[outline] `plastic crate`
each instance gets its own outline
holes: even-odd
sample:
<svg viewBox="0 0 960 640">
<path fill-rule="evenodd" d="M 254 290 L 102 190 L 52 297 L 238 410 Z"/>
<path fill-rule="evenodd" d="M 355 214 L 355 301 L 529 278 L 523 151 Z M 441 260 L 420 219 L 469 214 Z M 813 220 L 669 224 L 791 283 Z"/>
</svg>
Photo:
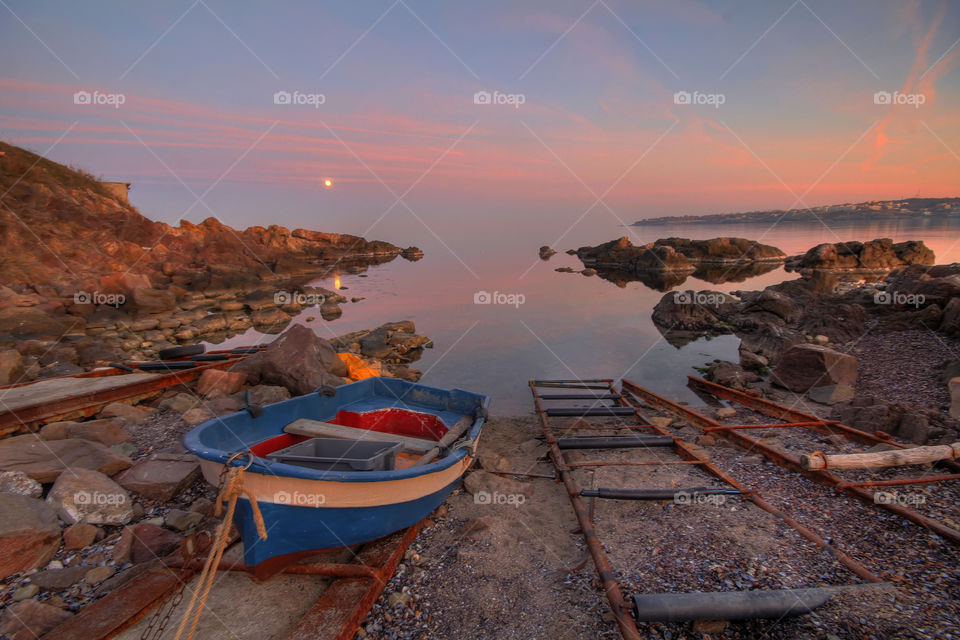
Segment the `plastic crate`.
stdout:
<svg viewBox="0 0 960 640">
<path fill-rule="evenodd" d="M 402 448 L 402 442 L 355 440 L 332 438 L 312 438 L 266 455 L 269 460 L 320 470 L 343 471 L 380 471 L 394 469 L 396 455 Z"/>
</svg>

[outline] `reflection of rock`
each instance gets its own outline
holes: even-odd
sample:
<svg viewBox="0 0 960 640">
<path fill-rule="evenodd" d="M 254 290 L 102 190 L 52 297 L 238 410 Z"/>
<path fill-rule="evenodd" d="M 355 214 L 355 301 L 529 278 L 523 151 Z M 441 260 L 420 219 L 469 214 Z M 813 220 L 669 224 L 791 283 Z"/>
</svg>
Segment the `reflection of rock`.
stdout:
<svg viewBox="0 0 960 640">
<path fill-rule="evenodd" d="M 615 270 L 597 270 L 597 276 L 612 283 L 621 288 L 625 288 L 630 282 L 640 282 L 649 288 L 658 291 L 667 291 L 684 283 L 688 274 L 684 272 L 662 271 L 647 271 L 631 273 Z M 571 268 L 569 272 L 575 272 Z"/>
<path fill-rule="evenodd" d="M 692 277 L 714 284 L 722 284 L 728 282 L 743 282 L 750 278 L 765 274 L 776 269 L 781 266 L 779 262 L 755 262 L 755 263 L 731 265 L 700 264 Z"/>
<path fill-rule="evenodd" d="M 411 246 L 406 248 L 401 251 L 401 256 L 409 261 L 416 261 L 422 259 L 424 256 L 424 252 L 416 246 Z"/>
<path fill-rule="evenodd" d="M 539 247 L 539 256 L 541 260 L 548 260 L 552 256 L 556 254 L 556 251 L 546 245 Z"/>
</svg>

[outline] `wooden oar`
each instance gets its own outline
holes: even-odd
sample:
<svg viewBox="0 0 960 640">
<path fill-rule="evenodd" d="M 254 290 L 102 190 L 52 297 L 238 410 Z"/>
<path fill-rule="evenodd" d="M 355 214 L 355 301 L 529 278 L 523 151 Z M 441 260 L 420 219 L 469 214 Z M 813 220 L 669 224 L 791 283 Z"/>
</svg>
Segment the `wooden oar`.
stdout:
<svg viewBox="0 0 960 640">
<path fill-rule="evenodd" d="M 463 416 L 437 443 L 437 444 L 423 455 L 410 466 L 416 467 L 428 464 L 437 458 L 443 450 L 450 446 L 466 433 L 472 425 L 474 421 L 472 416 Z"/>
</svg>

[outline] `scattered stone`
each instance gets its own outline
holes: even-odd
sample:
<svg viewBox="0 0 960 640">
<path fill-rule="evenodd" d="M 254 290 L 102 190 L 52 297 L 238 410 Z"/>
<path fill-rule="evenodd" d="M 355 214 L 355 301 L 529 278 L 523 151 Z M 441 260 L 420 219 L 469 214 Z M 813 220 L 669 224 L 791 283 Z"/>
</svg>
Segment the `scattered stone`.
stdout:
<svg viewBox="0 0 960 640">
<path fill-rule="evenodd" d="M 13 602 L 18 602 L 32 598 L 39 594 L 40 588 L 35 584 L 31 583 L 22 586 L 15 590 L 12 596 Z"/>
<path fill-rule="evenodd" d="M 670 417 L 658 416 L 654 416 L 649 418 L 650 422 L 662 428 L 666 428 L 670 426 L 674 422 L 674 418 Z"/>
<path fill-rule="evenodd" d="M 197 407 L 187 411 L 182 414 L 181 419 L 188 424 L 196 426 L 217 416 L 216 414 L 207 407 Z"/>
<path fill-rule="evenodd" d="M 159 403 L 158 408 L 167 410 L 182 414 L 197 406 L 201 403 L 200 399 L 193 395 L 185 393 L 180 393 L 170 398 L 166 398 Z"/>
<path fill-rule="evenodd" d="M 948 388 L 950 393 L 951 401 L 950 411 L 949 411 L 951 418 L 960 419 L 960 377 L 955 377 L 949 381 Z"/>
<path fill-rule="evenodd" d="M 692 630 L 694 633 L 711 634 L 717 634 L 723 632 L 729 624 L 729 621 L 725 620 L 695 620 L 692 625 Z"/>
<path fill-rule="evenodd" d="M 723 407 L 716 410 L 715 414 L 718 419 L 726 419 L 734 417 L 738 411 L 732 407 Z"/>
<path fill-rule="evenodd" d="M 90 545 L 95 541 L 99 530 L 94 525 L 86 523 L 76 523 L 66 528 L 63 533 L 63 538 L 65 550 L 72 550 L 81 549 Z"/>
<path fill-rule="evenodd" d="M 141 523 L 136 525 L 127 527 L 122 531 L 121 536 L 113 551 L 113 562 L 119 564 L 130 562 L 137 564 L 165 556 L 179 548 L 181 540 L 181 536 L 152 523 Z"/>
<path fill-rule="evenodd" d="M 61 541 L 60 528 L 55 511 L 40 500 L 10 493 L 0 493 L 0 578 L 26 570 L 43 566 L 52 558 L 58 549 Z"/>
<path fill-rule="evenodd" d="M 96 442 L 72 438 L 47 442 L 32 434 L 9 438 L 0 442 L 0 470 L 21 471 L 40 483 L 53 483 L 66 467 L 77 467 L 97 470 L 107 475 L 112 475 L 131 466 L 130 459 Z"/>
<path fill-rule="evenodd" d="M 113 576 L 116 571 L 113 567 L 107 566 L 100 566 L 88 570 L 84 576 L 83 581 L 88 584 L 93 585 L 104 581 Z"/>
<path fill-rule="evenodd" d="M 76 438 L 96 442 L 109 446 L 120 444 L 129 441 L 131 436 L 122 425 L 120 419 L 100 419 L 66 425 L 67 438 Z"/>
<path fill-rule="evenodd" d="M 9 607 L 0 624 L 0 634 L 8 637 L 12 640 L 35 640 L 73 616 L 71 612 L 31 599 L 23 601 Z"/>
<path fill-rule="evenodd" d="M 178 509 L 171 509 L 165 517 L 164 522 L 165 526 L 180 531 L 185 531 L 192 528 L 204 521 L 205 515 L 199 512 L 193 511 L 186 511 Z"/>
<path fill-rule="evenodd" d="M 0 386 L 14 384 L 20 381 L 24 374 L 23 358 L 19 352 L 13 349 L 0 350 Z"/>
<path fill-rule="evenodd" d="M 42 485 L 22 471 L 4 471 L 0 473 L 0 493 L 10 493 L 39 499 L 42 495 Z"/>
<path fill-rule="evenodd" d="M 407 592 L 401 591 L 397 591 L 390 594 L 387 599 L 387 605 L 391 608 L 399 606 L 406 606 L 410 600 L 410 594 Z"/>
<path fill-rule="evenodd" d="M 214 509 L 214 502 L 208 499 L 201 497 L 194 501 L 192 505 L 191 504 L 187 511 L 199 513 L 205 516 L 212 514 Z"/>
<path fill-rule="evenodd" d="M 67 468 L 56 480 L 45 501 L 57 510 L 61 518 L 71 524 L 79 522 L 116 525 L 125 524 L 133 518 L 132 503 L 126 491 L 118 484 L 105 475 L 96 471 L 82 468 Z"/>
<path fill-rule="evenodd" d="M 75 566 L 64 568 L 43 570 L 31 576 L 31 581 L 45 591 L 56 591 L 66 589 L 82 580 L 85 575 L 90 569 L 90 567 L 82 566 Z"/>
<path fill-rule="evenodd" d="M 200 476 L 200 467 L 198 459 L 194 455 L 184 454 L 159 453 L 140 460 L 136 464 L 116 477 L 117 483 L 124 488 L 150 499 L 167 502 Z"/>
<path fill-rule="evenodd" d="M 717 444 L 717 440 L 712 436 L 708 434 L 704 434 L 697 437 L 695 441 L 695 444 L 706 447 L 707 446 L 714 446 Z"/>
<path fill-rule="evenodd" d="M 263 406 L 290 399 L 291 397 L 290 391 L 286 387 L 275 385 L 257 385 L 249 389 L 252 403 Z"/>
<path fill-rule="evenodd" d="M 495 453 L 487 451 L 480 454 L 479 459 L 480 466 L 487 471 L 512 471 L 514 470 L 510 462 L 505 458 Z"/>
<path fill-rule="evenodd" d="M 118 402 L 105 406 L 97 415 L 103 419 L 118 418 L 122 419 L 127 426 L 140 423 L 148 417 L 152 411 L 147 408 Z"/>
</svg>

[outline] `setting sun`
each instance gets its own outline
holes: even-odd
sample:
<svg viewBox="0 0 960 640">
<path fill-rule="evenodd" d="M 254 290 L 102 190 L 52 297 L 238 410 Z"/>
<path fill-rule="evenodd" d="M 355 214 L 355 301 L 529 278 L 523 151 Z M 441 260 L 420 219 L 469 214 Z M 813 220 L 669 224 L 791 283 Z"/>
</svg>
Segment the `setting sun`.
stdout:
<svg viewBox="0 0 960 640">
<path fill-rule="evenodd" d="M 330 188 L 332 187 L 332 180 L 328 179 L 325 179 L 324 182 L 325 187 Z"/>
</svg>

